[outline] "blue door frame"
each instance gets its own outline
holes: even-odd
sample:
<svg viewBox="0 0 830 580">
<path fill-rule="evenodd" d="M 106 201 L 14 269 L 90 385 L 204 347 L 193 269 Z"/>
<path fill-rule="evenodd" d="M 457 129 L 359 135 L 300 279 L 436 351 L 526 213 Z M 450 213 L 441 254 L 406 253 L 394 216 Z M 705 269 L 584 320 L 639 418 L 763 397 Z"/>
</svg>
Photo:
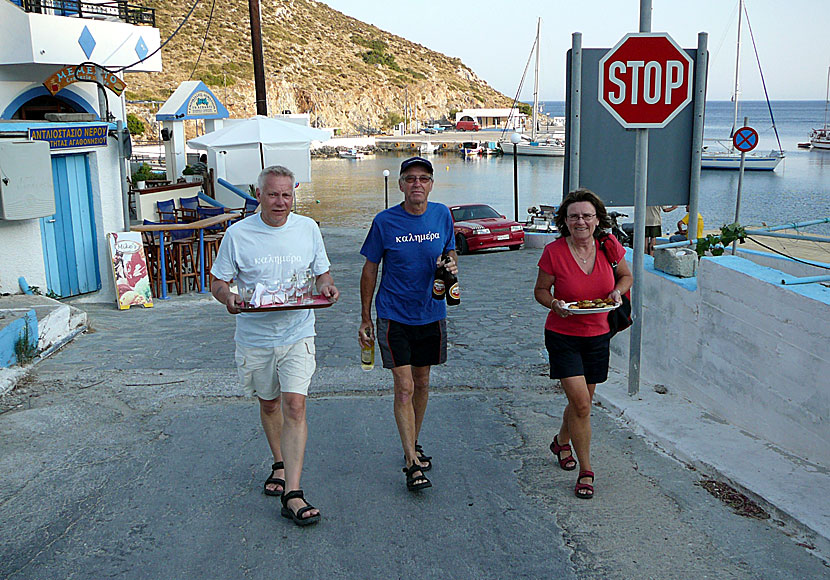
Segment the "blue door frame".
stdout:
<svg viewBox="0 0 830 580">
<path fill-rule="evenodd" d="M 88 160 L 85 154 L 52 156 L 52 166 L 56 207 L 56 212 L 53 216 L 41 218 L 42 241 L 48 291 L 60 297 L 67 297 L 101 290 L 101 281 L 98 263 L 97 242 Z"/>
</svg>

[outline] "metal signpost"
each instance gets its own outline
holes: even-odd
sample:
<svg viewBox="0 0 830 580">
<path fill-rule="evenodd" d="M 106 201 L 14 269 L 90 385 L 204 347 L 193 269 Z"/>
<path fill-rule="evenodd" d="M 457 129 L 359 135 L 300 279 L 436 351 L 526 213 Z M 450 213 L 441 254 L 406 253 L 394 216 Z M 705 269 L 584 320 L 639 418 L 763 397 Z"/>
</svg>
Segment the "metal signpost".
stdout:
<svg viewBox="0 0 830 580">
<path fill-rule="evenodd" d="M 737 130 L 733 136 L 733 145 L 737 150 L 741 152 L 737 190 L 735 218 L 735 223 L 739 223 L 742 183 L 745 167 L 745 156 L 747 152 L 751 151 L 757 146 L 759 139 L 758 133 L 752 128 L 747 125 L 748 121 L 748 117 L 744 117 L 744 126 Z M 737 245 L 737 241 L 733 241 L 732 248 L 732 255 L 736 255 Z M 692 218 L 690 213 L 689 222 L 689 233 L 691 229 Z"/>
<path fill-rule="evenodd" d="M 651 4 L 650 0 L 640 0 L 640 34 L 628 34 L 600 60 L 598 100 L 624 128 L 636 130 L 634 181 L 634 202 L 635 209 L 633 271 L 635 283 L 632 290 L 632 316 L 635 322 L 631 331 L 629 369 L 629 395 L 639 393 L 639 384 L 642 337 L 642 321 L 645 233 L 645 218 L 647 193 L 649 128 L 664 128 L 692 100 L 694 63 L 687 53 L 676 44 L 667 33 L 651 34 Z"/>
</svg>

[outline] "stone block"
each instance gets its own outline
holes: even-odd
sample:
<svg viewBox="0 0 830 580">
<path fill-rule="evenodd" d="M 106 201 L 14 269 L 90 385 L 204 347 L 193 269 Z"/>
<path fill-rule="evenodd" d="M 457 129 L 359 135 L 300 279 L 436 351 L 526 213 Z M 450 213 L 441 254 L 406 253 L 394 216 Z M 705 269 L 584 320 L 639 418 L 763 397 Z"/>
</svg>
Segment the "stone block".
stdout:
<svg viewBox="0 0 830 580">
<path fill-rule="evenodd" d="M 696 276 L 696 269 L 698 262 L 698 257 L 696 252 L 689 248 L 672 248 L 660 249 L 659 246 L 654 251 L 654 267 L 655 269 L 677 277 L 692 277 Z"/>
<path fill-rule="evenodd" d="M 559 236 L 559 234 L 547 233 L 525 232 L 524 248 L 543 248 L 548 244 L 556 240 Z"/>
</svg>

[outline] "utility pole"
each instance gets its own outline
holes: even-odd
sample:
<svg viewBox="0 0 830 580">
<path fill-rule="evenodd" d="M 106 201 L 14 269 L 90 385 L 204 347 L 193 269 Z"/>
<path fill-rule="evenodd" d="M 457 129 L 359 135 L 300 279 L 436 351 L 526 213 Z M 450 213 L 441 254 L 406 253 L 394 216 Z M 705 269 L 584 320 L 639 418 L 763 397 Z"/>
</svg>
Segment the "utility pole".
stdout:
<svg viewBox="0 0 830 580">
<path fill-rule="evenodd" d="M 252 51 L 254 70 L 256 109 L 257 115 L 267 116 L 267 101 L 265 81 L 262 43 L 261 22 L 261 14 L 259 0 L 249 0 L 249 12 L 252 46 Z"/>
</svg>

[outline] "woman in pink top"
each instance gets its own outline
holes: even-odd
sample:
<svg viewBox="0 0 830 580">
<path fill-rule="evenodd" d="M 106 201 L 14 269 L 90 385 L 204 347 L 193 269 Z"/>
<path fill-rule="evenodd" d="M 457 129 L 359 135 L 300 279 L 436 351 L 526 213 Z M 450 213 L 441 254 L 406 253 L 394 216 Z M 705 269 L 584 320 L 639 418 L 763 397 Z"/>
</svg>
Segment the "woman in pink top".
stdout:
<svg viewBox="0 0 830 580">
<path fill-rule="evenodd" d="M 550 447 L 564 470 L 575 470 L 578 461 L 580 469 L 575 490 L 576 496 L 583 499 L 592 499 L 594 477 L 590 462 L 590 444 L 591 436 L 590 413 L 596 384 L 607 380 L 609 357 L 610 331 L 606 313 L 573 315 L 566 307 L 566 303 L 581 300 L 610 298 L 619 304 L 622 295 L 631 288 L 633 277 L 624 259 L 625 250 L 613 235 L 606 235 L 603 230 L 612 227 L 605 206 L 597 195 L 584 188 L 567 194 L 554 218 L 562 237 L 546 246 L 538 263 L 539 269 L 534 294 L 539 303 L 550 309 L 545 324 L 545 342 L 549 353 L 551 378 L 560 380 L 568 399 L 560 428 Z M 572 440 L 576 458 L 571 449 Z"/>
</svg>

